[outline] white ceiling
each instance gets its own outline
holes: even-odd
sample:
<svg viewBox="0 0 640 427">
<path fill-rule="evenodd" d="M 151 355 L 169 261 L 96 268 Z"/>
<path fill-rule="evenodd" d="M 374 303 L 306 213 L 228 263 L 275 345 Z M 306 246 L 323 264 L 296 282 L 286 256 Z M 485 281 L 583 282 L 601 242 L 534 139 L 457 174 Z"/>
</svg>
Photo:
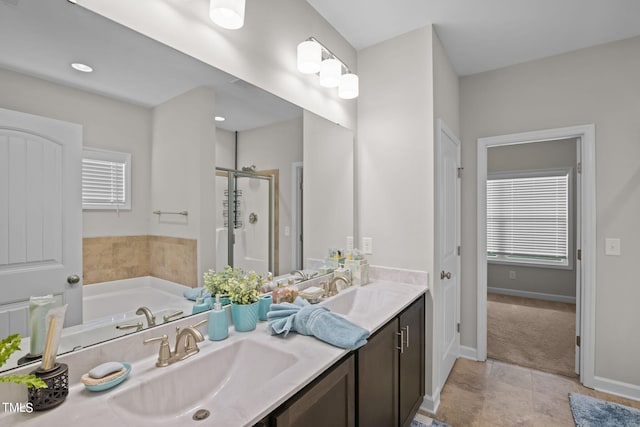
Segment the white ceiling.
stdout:
<svg viewBox="0 0 640 427">
<path fill-rule="evenodd" d="M 302 109 L 225 73 L 65 0 L 0 0 L 0 67 L 148 107 L 156 106 L 195 87 L 206 86 L 214 88 L 216 95 L 216 114 L 226 117 L 226 121 L 216 126 L 230 131 L 251 129 L 301 116 Z M 82 62 L 92 66 L 95 71 L 87 75 L 70 68 L 71 62 Z"/>
<path fill-rule="evenodd" d="M 429 24 L 434 25 L 454 67 L 459 75 L 467 75 L 554 55 L 608 42 L 640 35 L 640 1 L 636 0 L 306 0 L 353 46 L 359 50 Z"/>
</svg>

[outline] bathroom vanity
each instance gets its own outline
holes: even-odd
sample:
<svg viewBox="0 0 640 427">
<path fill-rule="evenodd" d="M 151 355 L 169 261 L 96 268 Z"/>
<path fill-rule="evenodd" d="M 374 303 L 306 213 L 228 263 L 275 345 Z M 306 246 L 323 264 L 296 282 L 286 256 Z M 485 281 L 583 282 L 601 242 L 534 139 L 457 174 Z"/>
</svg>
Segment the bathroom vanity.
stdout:
<svg viewBox="0 0 640 427">
<path fill-rule="evenodd" d="M 207 312 L 63 356 L 60 361 L 69 364 L 71 387 L 66 401 L 57 408 L 40 413 L 0 415 L 0 425 L 83 425 L 90 421 L 94 427 L 115 425 L 136 426 L 212 425 L 231 426 L 341 426 L 372 425 L 401 426 L 409 424 L 424 396 L 424 326 L 426 273 L 417 273 L 423 276 L 405 283 L 394 277 L 378 278 L 367 286 L 350 288 L 323 303 L 334 311 L 371 331 L 368 344 L 354 351 L 339 349 L 314 338 L 291 333 L 287 338 L 269 335 L 266 322 L 261 322 L 254 332 L 238 333 L 230 329 L 229 339 L 217 342 L 206 340 L 200 344 L 199 354 L 161 369 L 154 366 L 159 352 L 156 346 L 142 346 L 143 340 L 167 333 L 172 346 L 175 339 L 174 326 L 187 327 L 207 317 Z M 132 369 L 129 378 L 116 388 L 102 392 L 89 392 L 79 381 L 79 377 L 92 367 L 109 360 L 131 361 Z M 3 401 L 26 402 L 26 392 L 8 396 L 1 392 Z M 202 422 L 194 419 L 204 417 Z"/>
</svg>

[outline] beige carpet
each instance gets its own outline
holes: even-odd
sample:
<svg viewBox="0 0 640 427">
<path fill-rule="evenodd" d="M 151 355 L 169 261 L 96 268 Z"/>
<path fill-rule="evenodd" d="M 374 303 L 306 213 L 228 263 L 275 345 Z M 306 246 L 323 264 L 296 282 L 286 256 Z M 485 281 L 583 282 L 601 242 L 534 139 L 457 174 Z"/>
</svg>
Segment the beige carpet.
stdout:
<svg viewBox="0 0 640 427">
<path fill-rule="evenodd" d="M 571 377 L 575 377 L 575 305 L 559 303 L 548 303 L 543 301 L 489 294 L 487 310 L 488 314 L 487 349 L 488 357 L 510 363 L 539 370 Z"/>
</svg>

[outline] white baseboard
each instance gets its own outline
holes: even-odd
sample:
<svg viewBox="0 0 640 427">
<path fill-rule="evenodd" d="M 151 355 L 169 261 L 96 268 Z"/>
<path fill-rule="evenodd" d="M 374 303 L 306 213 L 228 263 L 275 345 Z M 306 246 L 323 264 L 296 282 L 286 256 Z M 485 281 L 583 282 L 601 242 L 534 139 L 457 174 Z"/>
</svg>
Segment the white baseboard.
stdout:
<svg viewBox="0 0 640 427">
<path fill-rule="evenodd" d="M 594 378 L 593 386 L 596 390 L 615 395 L 634 400 L 640 401 L 640 386 L 596 376 Z"/>
<path fill-rule="evenodd" d="M 575 304 L 577 299 L 574 297 L 551 294 L 516 290 L 492 287 L 488 287 L 487 290 L 489 293 L 504 294 L 502 295 L 516 296 L 550 301 L 554 301 Z"/>
<path fill-rule="evenodd" d="M 478 361 L 477 354 L 477 349 L 475 348 L 470 347 L 466 346 L 460 346 L 459 352 L 459 356 L 463 358 L 475 361 Z"/>
<path fill-rule="evenodd" d="M 440 401 L 440 389 L 439 387 L 432 396 L 426 395 L 423 397 L 423 401 L 420 407 L 421 410 L 431 414 L 435 414 L 438 408 Z"/>
</svg>

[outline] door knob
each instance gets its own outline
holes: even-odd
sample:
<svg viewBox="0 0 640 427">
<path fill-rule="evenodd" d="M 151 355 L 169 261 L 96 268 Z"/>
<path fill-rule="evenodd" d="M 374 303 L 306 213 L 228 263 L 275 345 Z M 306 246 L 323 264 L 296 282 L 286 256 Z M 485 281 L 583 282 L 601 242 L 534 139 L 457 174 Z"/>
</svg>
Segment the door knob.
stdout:
<svg viewBox="0 0 640 427">
<path fill-rule="evenodd" d="M 440 276 L 442 280 L 446 278 L 447 279 L 451 279 L 452 276 L 450 272 L 448 272 L 442 271 Z"/>
<path fill-rule="evenodd" d="M 74 285 L 80 282 L 80 278 L 78 275 L 74 274 L 69 276 L 68 275 L 67 280 L 68 284 L 73 285 Z"/>
</svg>

